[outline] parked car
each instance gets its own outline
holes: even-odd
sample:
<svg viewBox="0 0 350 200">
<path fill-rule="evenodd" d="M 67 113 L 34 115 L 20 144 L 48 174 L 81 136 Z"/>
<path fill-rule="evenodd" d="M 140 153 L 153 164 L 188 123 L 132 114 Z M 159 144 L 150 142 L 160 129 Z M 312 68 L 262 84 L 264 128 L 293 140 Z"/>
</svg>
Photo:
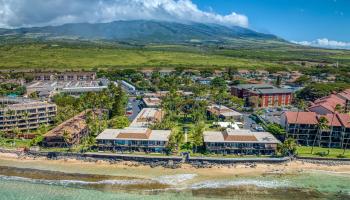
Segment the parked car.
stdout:
<svg viewBox="0 0 350 200">
<path fill-rule="evenodd" d="M 260 132 L 264 132 L 265 131 L 263 127 L 259 125 L 258 124 L 255 128 L 256 131 Z"/>
</svg>

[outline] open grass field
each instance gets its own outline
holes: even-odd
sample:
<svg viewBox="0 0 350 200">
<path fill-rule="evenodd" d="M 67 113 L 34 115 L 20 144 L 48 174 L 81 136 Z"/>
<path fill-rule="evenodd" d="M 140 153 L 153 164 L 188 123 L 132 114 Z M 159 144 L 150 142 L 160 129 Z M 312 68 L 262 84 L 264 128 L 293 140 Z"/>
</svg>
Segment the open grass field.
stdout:
<svg viewBox="0 0 350 200">
<path fill-rule="evenodd" d="M 338 149 L 330 148 L 329 154 L 326 153 L 328 153 L 328 148 L 326 148 L 314 147 L 313 154 L 311 154 L 311 147 L 308 147 L 302 146 L 297 148 L 298 156 L 309 157 L 316 157 L 335 158 L 339 158 L 343 153 L 343 149 Z M 345 158 L 350 158 L 350 149 L 348 149 L 345 152 L 344 157 L 342 156 L 340 157 Z M 327 154 L 325 156 L 320 156 L 319 153 L 323 153 L 323 152 Z"/>
<path fill-rule="evenodd" d="M 255 49 L 220 49 L 212 47 L 202 47 L 175 45 L 159 45 L 139 47 L 132 47 L 104 45 L 75 45 L 44 43 L 25 43 L 21 44 L 4 44 L 0 46 L 0 69 L 81 69 L 104 68 L 136 68 L 159 67 L 172 67 L 183 66 L 187 67 L 218 68 L 232 66 L 247 69 L 262 69 L 272 67 L 281 67 L 293 69 L 305 66 L 305 62 L 315 65 L 322 63 L 327 65 L 331 65 L 337 62 L 344 66 L 350 66 L 350 51 L 333 50 L 299 49 L 295 48 Z M 299 62 L 304 62 L 302 66 Z"/>
</svg>

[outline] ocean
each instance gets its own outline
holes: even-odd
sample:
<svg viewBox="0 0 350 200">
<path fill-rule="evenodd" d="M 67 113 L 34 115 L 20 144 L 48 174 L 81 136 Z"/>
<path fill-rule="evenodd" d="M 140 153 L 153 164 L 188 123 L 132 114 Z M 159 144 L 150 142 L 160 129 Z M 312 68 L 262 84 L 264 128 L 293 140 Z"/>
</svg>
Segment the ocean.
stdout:
<svg viewBox="0 0 350 200">
<path fill-rule="evenodd" d="M 80 173 L 76 166 L 62 170 L 62 166 L 43 164 L 29 168 L 35 163 L 22 163 L 21 167 L 14 167 L 14 163 L 9 163 L 5 161 L 0 161 L 0 200 L 96 200 L 136 199 L 149 200 L 155 199 L 159 200 L 203 199 L 243 199 L 256 200 L 267 199 L 271 200 L 290 199 L 350 199 L 350 174 L 316 170 L 296 173 L 274 173 L 255 175 L 251 174 L 237 175 L 219 175 L 212 174 L 207 176 L 192 170 L 149 169 L 145 170 L 140 169 L 116 168 L 111 167 L 99 168 L 93 165 L 81 166 Z"/>
</svg>

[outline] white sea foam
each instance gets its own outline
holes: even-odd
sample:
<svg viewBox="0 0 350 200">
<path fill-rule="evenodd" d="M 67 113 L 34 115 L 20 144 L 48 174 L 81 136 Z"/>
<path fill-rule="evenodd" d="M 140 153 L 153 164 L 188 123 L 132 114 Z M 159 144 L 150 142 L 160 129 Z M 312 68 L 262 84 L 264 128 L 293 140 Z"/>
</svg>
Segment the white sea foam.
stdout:
<svg viewBox="0 0 350 200">
<path fill-rule="evenodd" d="M 35 179 L 27 178 L 23 177 L 11 176 L 6 176 L 0 175 L 0 179 L 3 180 L 20 181 L 24 182 L 39 183 L 53 185 L 61 185 L 65 186 L 72 185 L 93 185 L 100 184 L 119 185 L 133 185 L 149 183 L 153 183 L 156 181 L 148 180 L 137 179 L 131 180 L 105 180 L 93 182 L 91 181 L 71 180 L 55 180 Z"/>
<path fill-rule="evenodd" d="M 174 185 L 176 185 L 192 179 L 198 175 L 196 174 L 177 174 L 175 175 L 171 175 L 161 176 L 157 178 L 153 179 L 154 180 L 163 184 Z"/>
<path fill-rule="evenodd" d="M 230 181 L 232 180 L 222 181 L 208 181 L 194 184 L 190 187 L 193 189 L 212 188 L 220 188 L 243 186 L 254 185 L 252 186 L 267 188 L 275 188 L 286 187 L 290 185 L 287 181 L 267 180 L 246 179 L 239 179 L 241 180 L 236 180 Z"/>
</svg>

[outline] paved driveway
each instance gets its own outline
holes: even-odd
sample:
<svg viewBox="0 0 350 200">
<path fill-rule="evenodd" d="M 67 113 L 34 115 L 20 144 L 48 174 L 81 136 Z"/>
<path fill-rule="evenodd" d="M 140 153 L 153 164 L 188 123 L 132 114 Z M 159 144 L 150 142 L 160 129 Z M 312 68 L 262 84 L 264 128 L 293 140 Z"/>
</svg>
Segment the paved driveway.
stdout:
<svg viewBox="0 0 350 200">
<path fill-rule="evenodd" d="M 141 110 L 139 105 L 140 105 L 141 102 L 138 100 L 135 99 L 137 98 L 129 98 L 129 102 L 132 106 L 132 111 L 133 111 L 132 115 L 128 116 L 129 120 L 132 121 L 134 120 L 140 111 Z"/>
</svg>

